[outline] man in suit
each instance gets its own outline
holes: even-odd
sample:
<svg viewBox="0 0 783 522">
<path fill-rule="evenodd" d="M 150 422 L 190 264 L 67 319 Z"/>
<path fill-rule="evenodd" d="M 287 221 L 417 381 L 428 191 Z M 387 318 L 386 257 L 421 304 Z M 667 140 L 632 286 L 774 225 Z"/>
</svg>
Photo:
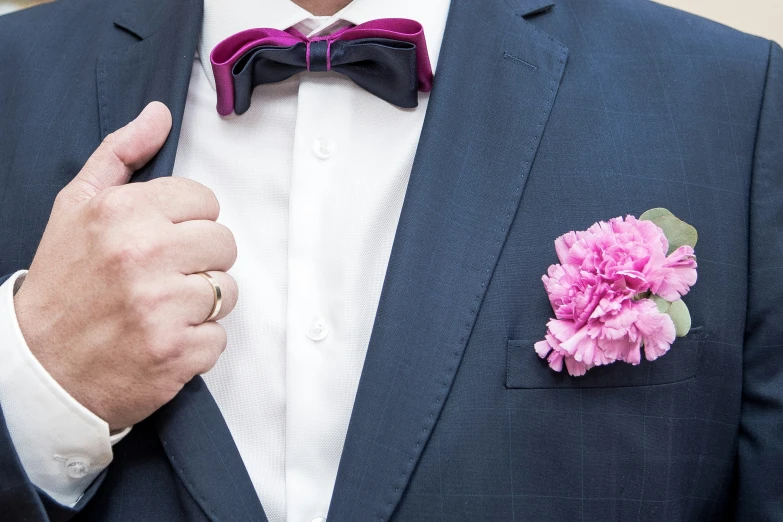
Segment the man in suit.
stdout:
<svg viewBox="0 0 783 522">
<path fill-rule="evenodd" d="M 0 275 L 0 446 L 0 510 L 3 520 L 290 520 L 783 520 L 783 287 L 778 276 L 783 263 L 783 51 L 778 45 L 644 0 L 493 0 L 383 1 L 63 0 L 0 18 Z M 596 367 L 580 378 L 554 372 L 533 351 L 553 313 L 540 279 L 555 259 L 553 240 L 567 231 L 663 206 L 698 228 L 698 283 L 686 297 L 694 327 L 657 361 Z M 306 40 L 385 17 L 415 19 L 423 26 L 435 81 L 407 107 L 396 106 L 337 72 L 306 72 L 256 87 L 241 114 L 220 116 L 215 110 L 221 83 L 208 59 L 218 42 L 247 28 L 293 29 Z M 320 48 L 307 43 L 307 70 Z"/>
</svg>

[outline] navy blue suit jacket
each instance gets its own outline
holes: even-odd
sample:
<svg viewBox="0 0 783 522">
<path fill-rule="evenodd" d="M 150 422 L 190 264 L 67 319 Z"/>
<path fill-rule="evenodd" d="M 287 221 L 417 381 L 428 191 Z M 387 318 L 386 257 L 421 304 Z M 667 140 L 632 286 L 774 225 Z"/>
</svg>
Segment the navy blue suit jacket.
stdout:
<svg viewBox="0 0 783 522">
<path fill-rule="evenodd" d="M 453 0 L 435 83 L 395 241 L 331 503 L 329 521 L 534 520 L 783 520 L 783 51 L 776 44 L 643 0 L 480 0 Z M 29 267 L 57 192 L 74 176 L 105 135 L 130 121 L 150 100 L 161 100 L 173 110 L 174 130 L 159 155 L 135 176 L 134 182 L 171 174 L 202 15 L 200 0 L 64 0 L 0 18 L 0 275 Z M 597 221 L 656 207 L 666 207 L 698 228 L 699 281 L 686 300 L 692 312 L 694 329 L 657 362 L 596 368 L 580 379 L 552 372 L 532 350 L 552 313 L 540 277 L 556 259 L 552 240 L 566 231 L 583 229 Z M 265 520 L 264 512 L 219 410 L 200 377 L 115 447 L 115 460 L 73 510 L 57 505 L 30 484 L 0 421 L 0 516 L 3 520 L 146 521 L 216 521 Z"/>
</svg>

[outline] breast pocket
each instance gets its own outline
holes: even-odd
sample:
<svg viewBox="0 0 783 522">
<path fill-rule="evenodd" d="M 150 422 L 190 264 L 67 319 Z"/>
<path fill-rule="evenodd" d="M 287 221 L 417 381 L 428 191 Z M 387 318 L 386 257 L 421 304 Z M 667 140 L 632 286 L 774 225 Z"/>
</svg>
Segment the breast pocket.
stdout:
<svg viewBox="0 0 783 522">
<path fill-rule="evenodd" d="M 646 361 L 643 357 L 641 363 L 635 366 L 622 362 L 592 368 L 583 377 L 570 377 L 564 368 L 562 372 L 556 372 L 549 367 L 546 361 L 538 357 L 532 345 L 539 340 L 507 340 L 506 388 L 516 389 L 571 388 L 602 388 L 643 386 L 667 384 L 679 382 L 694 378 L 697 373 L 700 345 L 706 335 L 701 331 L 697 330 L 675 341 L 667 353 L 655 361 Z"/>
</svg>

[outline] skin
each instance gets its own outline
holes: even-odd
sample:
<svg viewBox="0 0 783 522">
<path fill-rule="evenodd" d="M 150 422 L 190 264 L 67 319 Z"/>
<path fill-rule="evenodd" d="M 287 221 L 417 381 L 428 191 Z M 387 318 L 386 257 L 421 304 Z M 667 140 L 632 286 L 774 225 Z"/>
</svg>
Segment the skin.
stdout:
<svg viewBox="0 0 783 522">
<path fill-rule="evenodd" d="M 226 273 L 236 261 L 236 245 L 232 232 L 218 222 L 219 204 L 212 190 L 189 179 L 168 177 L 141 183 L 127 184 L 133 172 L 144 166 L 161 149 L 171 129 L 171 112 L 162 104 L 154 101 L 131 123 L 107 137 L 76 176 L 56 197 L 50 218 L 24 283 L 13 298 L 20 329 L 32 353 L 50 374 L 72 397 L 108 423 L 112 432 L 136 424 L 170 401 L 192 377 L 210 371 L 226 347 L 226 331 L 216 322 L 234 309 L 238 296 L 237 282 Z M 351 0 L 294 0 L 315 15 L 333 15 Z M 214 302 L 212 286 L 199 272 L 209 272 L 220 286 L 223 294 L 222 310 L 216 319 L 206 322 Z"/>
<path fill-rule="evenodd" d="M 303 8 L 314 15 L 319 16 L 332 16 L 351 3 L 351 0 L 291 0 L 296 4 Z"/>
</svg>

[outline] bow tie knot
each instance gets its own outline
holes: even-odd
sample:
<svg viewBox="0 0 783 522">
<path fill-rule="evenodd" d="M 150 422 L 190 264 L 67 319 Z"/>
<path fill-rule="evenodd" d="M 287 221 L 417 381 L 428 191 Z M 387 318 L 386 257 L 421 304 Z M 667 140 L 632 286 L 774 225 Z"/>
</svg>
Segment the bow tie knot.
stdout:
<svg viewBox="0 0 783 522">
<path fill-rule="evenodd" d="M 311 72 L 316 72 L 331 71 L 331 41 L 326 39 L 317 39 L 308 41 L 306 51 L 307 70 Z"/>
<path fill-rule="evenodd" d="M 219 43 L 213 50 L 210 57 L 214 73 L 218 98 L 217 110 L 221 115 L 242 114 L 249 108 L 252 91 L 258 85 L 282 81 L 302 71 L 319 72 L 334 71 L 345 75 L 367 91 L 397 106 L 410 108 L 418 105 L 418 91 L 427 92 L 431 90 L 433 77 L 422 26 L 416 21 L 404 19 L 381 19 L 339 30 L 331 35 L 309 38 L 293 28 L 283 31 L 272 29 L 250 29 L 233 35 Z"/>
<path fill-rule="evenodd" d="M 327 36 L 309 37 L 290 27 L 286 32 L 306 42 L 306 60 L 307 70 L 311 72 L 323 72 L 331 70 L 331 48 L 332 42 L 339 38 L 345 32 L 352 28 L 350 26 L 341 29 Z"/>
</svg>

